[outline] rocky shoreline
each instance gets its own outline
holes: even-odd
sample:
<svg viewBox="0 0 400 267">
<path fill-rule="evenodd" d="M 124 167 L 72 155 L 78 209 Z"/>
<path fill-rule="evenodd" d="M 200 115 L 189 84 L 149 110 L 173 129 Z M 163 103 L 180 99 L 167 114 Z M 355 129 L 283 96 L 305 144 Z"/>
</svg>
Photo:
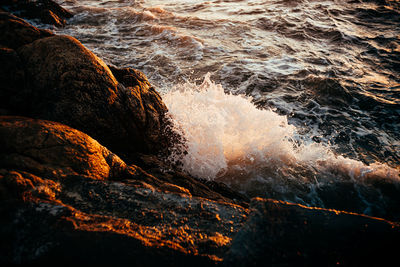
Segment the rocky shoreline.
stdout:
<svg viewBox="0 0 400 267">
<path fill-rule="evenodd" d="M 72 36 L 58 36 L 47 30 L 38 29 L 15 15 L 59 26 L 65 25 L 66 20 L 73 15 L 51 0 L 29 1 L 7 0 L 0 7 L 0 208 L 1 215 L 0 242 L 0 263 L 17 265 L 68 263 L 151 266 L 217 266 L 331 266 L 336 265 L 359 266 L 378 266 L 396 259 L 396 249 L 400 231 L 398 223 L 353 213 L 303 206 L 270 199 L 250 199 L 220 183 L 197 179 L 175 169 L 162 160 L 172 143 L 179 142 L 180 137 L 172 131 L 166 116 L 167 109 L 156 89 L 150 84 L 144 74 L 134 69 L 108 66 Z"/>
</svg>

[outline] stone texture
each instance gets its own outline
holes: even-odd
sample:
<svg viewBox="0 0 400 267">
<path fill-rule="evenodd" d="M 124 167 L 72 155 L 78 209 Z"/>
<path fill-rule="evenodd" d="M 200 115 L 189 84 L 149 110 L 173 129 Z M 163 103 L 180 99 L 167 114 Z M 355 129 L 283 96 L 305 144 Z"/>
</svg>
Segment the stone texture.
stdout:
<svg viewBox="0 0 400 267">
<path fill-rule="evenodd" d="M 149 184 L 143 181 L 151 181 L 155 178 L 135 166 L 128 166 L 119 158 L 86 134 L 59 123 L 19 117 L 3 116 L 0 120 L 0 145 L 3 149 L 0 153 L 0 210 L 1 214 L 0 245 L 0 264 L 52 264 L 62 262 L 71 264 L 77 262 L 91 264 L 111 264 L 118 266 L 129 264 L 145 265 L 188 266 L 213 265 L 221 261 L 239 227 L 243 224 L 249 211 L 240 206 L 220 201 L 214 201 L 192 196 L 188 189 L 164 182 Z"/>
<path fill-rule="evenodd" d="M 12 169 L 14 168 L 32 173 L 39 176 L 48 176 L 61 179 L 70 175 L 79 175 L 86 176 L 96 179 L 112 179 L 118 177 L 127 167 L 125 163 L 117 156 L 101 145 L 95 140 L 83 133 L 69 127 L 55 122 L 36 120 L 22 117 L 2 116 L 0 119 L 0 147 L 2 147 L 0 154 L 0 161 L 3 167 Z"/>
<path fill-rule="evenodd" d="M 246 223 L 236 236 L 230 249 L 225 257 L 223 266 L 343 266 L 390 266 L 397 260 L 397 246 L 400 235 L 400 225 L 386 220 L 348 212 L 310 207 L 269 199 L 258 199 L 253 200 L 251 206 L 253 210 Z"/>
<path fill-rule="evenodd" d="M 10 48 L 15 49 L 23 45 L 28 44 L 36 40 L 44 37 L 48 37 L 53 35 L 50 31 L 39 29 L 29 24 L 23 20 L 9 13 L 0 11 L 0 45 Z"/>
<path fill-rule="evenodd" d="M 148 86 L 150 84 L 139 81 L 135 87 L 126 87 L 118 82 L 104 62 L 83 46 L 79 41 L 69 36 L 56 36 L 41 39 L 18 49 L 19 56 L 24 63 L 26 74 L 29 80 L 29 85 L 20 96 L 26 102 L 27 108 L 26 115 L 33 117 L 61 122 L 87 133 L 106 146 L 116 152 L 128 153 L 140 151 L 145 152 L 154 152 L 165 147 L 164 137 L 160 136 L 163 116 L 166 108 L 156 91 Z"/>
</svg>

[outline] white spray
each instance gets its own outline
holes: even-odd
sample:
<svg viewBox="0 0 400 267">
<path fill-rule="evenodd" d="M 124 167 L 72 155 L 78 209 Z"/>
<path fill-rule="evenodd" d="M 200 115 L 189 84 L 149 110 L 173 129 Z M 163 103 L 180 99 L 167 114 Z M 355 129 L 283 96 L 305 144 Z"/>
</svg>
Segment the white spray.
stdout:
<svg viewBox="0 0 400 267">
<path fill-rule="evenodd" d="M 189 83 L 180 85 L 164 95 L 163 98 L 175 123 L 185 137 L 187 153 L 181 160 L 183 169 L 194 176 L 207 179 L 218 179 L 226 181 L 249 179 L 260 179 L 269 180 L 278 179 L 277 175 L 297 175 L 307 169 L 307 179 L 325 179 L 329 173 L 329 179 L 347 179 L 364 180 L 370 178 L 386 178 L 399 180 L 399 171 L 386 165 L 377 163 L 368 166 L 359 161 L 335 155 L 328 146 L 310 141 L 306 143 L 297 141 L 299 136 L 294 126 L 289 124 L 286 116 L 282 116 L 268 109 L 259 109 L 251 102 L 251 98 L 241 95 L 234 95 L 225 93 L 221 85 L 213 83 L 208 74 L 201 85 Z"/>
</svg>

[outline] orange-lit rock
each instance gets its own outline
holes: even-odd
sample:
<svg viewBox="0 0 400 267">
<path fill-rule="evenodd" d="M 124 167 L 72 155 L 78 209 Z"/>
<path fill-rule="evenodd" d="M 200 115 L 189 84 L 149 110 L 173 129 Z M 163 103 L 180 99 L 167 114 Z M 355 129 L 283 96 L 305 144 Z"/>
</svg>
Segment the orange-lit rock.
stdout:
<svg viewBox="0 0 400 267">
<path fill-rule="evenodd" d="M 81 175 L 96 179 L 104 180 L 118 175 L 127 168 L 126 164 L 117 156 L 101 145 L 95 140 L 83 133 L 64 125 L 54 122 L 37 120 L 21 117 L 9 117 L 5 116 L 0 118 L 0 145 L 3 149 L 1 153 L 1 159 L 2 167 L 13 168 L 30 172 L 37 175 L 61 179 L 71 175 Z"/>
<path fill-rule="evenodd" d="M 118 157 L 86 134 L 59 123 L 21 117 L 1 116 L 0 121 L 0 175 L 0 205 L 2 227 L 0 231 L 1 246 L 0 255 L 0 263 L 50 263 L 60 260 L 71 263 L 78 259 L 89 264 L 101 264 L 105 262 L 120 265 L 136 263 L 140 265 L 153 265 L 182 266 L 202 263 L 208 265 L 221 261 L 235 234 L 247 217 L 248 210 L 240 206 L 224 202 L 213 201 L 203 198 L 193 197 L 188 189 L 162 181 L 150 175 L 133 165 L 128 166 Z"/>
</svg>

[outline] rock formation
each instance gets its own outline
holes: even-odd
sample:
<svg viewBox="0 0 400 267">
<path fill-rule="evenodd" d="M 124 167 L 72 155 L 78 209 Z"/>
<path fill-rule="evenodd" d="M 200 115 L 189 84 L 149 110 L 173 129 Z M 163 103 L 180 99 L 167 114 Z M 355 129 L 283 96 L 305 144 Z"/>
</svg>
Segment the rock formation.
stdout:
<svg viewBox="0 0 400 267">
<path fill-rule="evenodd" d="M 61 259 L 65 262 L 73 262 L 78 258 L 93 264 L 108 262 L 114 264 L 127 264 L 133 262 L 143 265 L 161 263 L 171 266 L 181 265 L 188 262 L 209 263 L 221 261 L 235 233 L 246 218 L 248 210 L 239 206 L 222 202 L 217 202 L 192 196 L 189 190 L 169 183 L 161 183 L 157 188 L 145 182 L 154 178 L 136 166 L 128 166 L 118 157 L 86 134 L 62 124 L 53 122 L 13 116 L 2 116 L 0 120 L 0 145 L 3 149 L 0 155 L 0 180 L 2 227 L 0 234 L 7 243 L 1 245 L 0 263 L 53 263 Z"/>
<path fill-rule="evenodd" d="M 3 51 L 4 56 L 15 57 L 9 64 L 18 64 L 12 68 L 18 68 L 19 77 L 14 77 L 18 82 L 25 84 L 16 88 L 14 82 L 9 80 L 7 75 L 3 78 L 8 87 L 2 94 L 3 108 L 18 114 L 38 118 L 62 122 L 89 134 L 111 149 L 118 152 L 154 152 L 167 146 L 166 138 L 161 134 L 163 123 L 163 118 L 166 108 L 157 92 L 150 85 L 144 75 L 135 70 L 126 87 L 115 78 L 106 64 L 83 46 L 80 42 L 69 36 L 51 36 L 47 38 L 39 38 L 51 35 L 26 25 L 12 16 L 3 14 L 4 23 L 2 45 L 10 49 L 17 49 L 17 54 L 11 50 Z M 10 38 L 6 37 L 14 32 L 16 27 L 20 32 Z M 4 66 L 4 72 L 10 72 L 9 66 Z M 29 33 L 26 41 L 19 36 L 27 36 L 25 32 Z"/>
</svg>

